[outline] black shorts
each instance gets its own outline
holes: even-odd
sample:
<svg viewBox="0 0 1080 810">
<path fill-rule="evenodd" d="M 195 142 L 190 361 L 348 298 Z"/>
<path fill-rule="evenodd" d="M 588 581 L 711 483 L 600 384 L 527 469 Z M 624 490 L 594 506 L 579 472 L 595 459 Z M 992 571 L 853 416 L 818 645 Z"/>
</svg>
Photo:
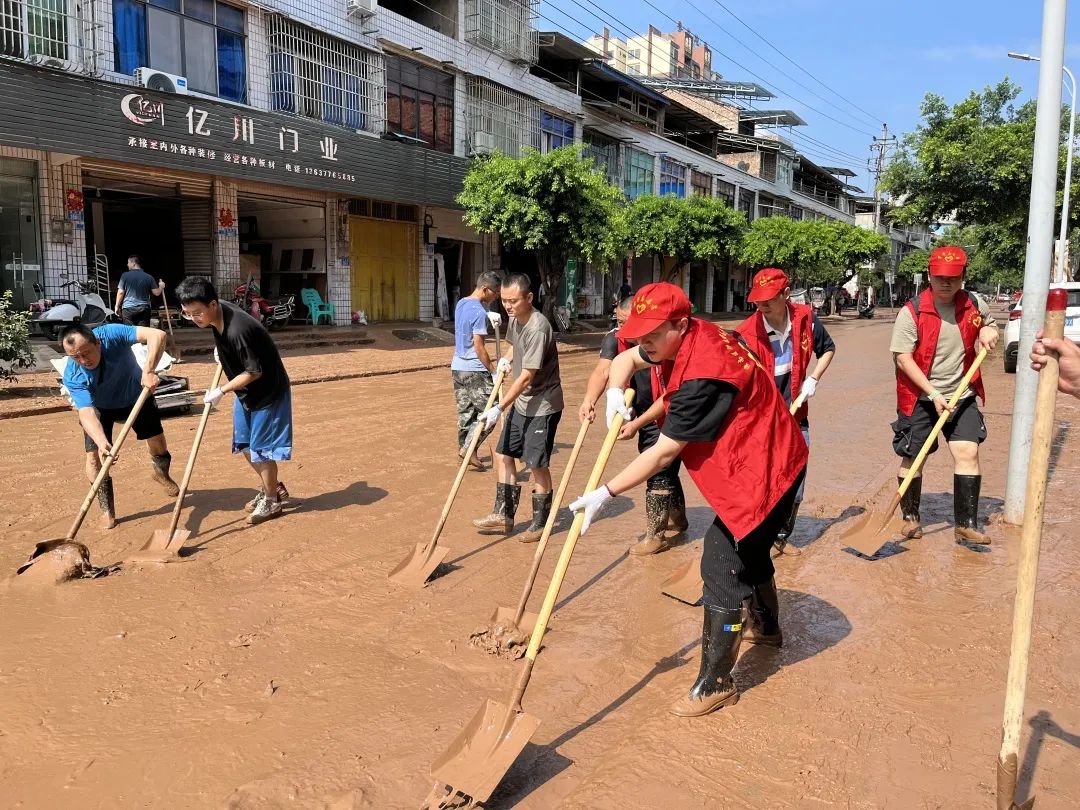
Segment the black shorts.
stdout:
<svg viewBox="0 0 1080 810">
<path fill-rule="evenodd" d="M 555 440 L 556 431 L 561 417 L 561 411 L 541 416 L 525 416 L 512 406 L 507 416 L 495 451 L 502 455 L 522 460 L 529 469 L 544 469 L 549 467 Z"/>
<path fill-rule="evenodd" d="M 896 455 L 905 458 L 915 458 L 931 432 L 939 417 L 932 402 L 920 398 L 910 416 L 906 416 L 898 412 L 898 418 L 892 425 L 894 433 L 893 446 Z M 965 441 L 980 444 L 987 438 L 987 429 L 974 395 L 961 400 L 953 413 L 943 426 L 942 433 L 947 441 Z M 930 454 L 938 450 L 938 440 L 930 449 Z"/>
<path fill-rule="evenodd" d="M 151 318 L 151 308 L 149 305 L 137 306 L 139 307 L 124 308 L 121 313 L 122 319 L 125 324 L 136 326 L 149 326 Z"/>
<path fill-rule="evenodd" d="M 133 424 L 132 430 L 140 441 L 153 438 L 162 434 L 163 429 L 158 410 L 152 396 L 144 404 Z M 106 435 L 111 442 L 113 438 L 113 426 L 117 423 L 123 424 L 127 419 L 133 405 L 126 408 L 114 409 L 96 409 L 100 421 Z M 96 444 L 84 431 L 84 447 L 87 453 L 97 450 Z"/>
</svg>

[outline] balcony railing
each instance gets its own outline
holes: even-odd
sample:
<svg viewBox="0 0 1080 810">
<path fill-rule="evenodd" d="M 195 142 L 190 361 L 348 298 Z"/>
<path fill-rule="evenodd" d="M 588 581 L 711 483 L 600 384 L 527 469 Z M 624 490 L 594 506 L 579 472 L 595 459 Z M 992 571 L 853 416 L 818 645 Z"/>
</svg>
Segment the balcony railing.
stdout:
<svg viewBox="0 0 1080 810">
<path fill-rule="evenodd" d="M 792 185 L 793 191 L 816 200 L 822 203 L 838 210 L 844 210 L 842 195 L 821 190 L 814 186 L 810 186 L 796 180 Z"/>
<path fill-rule="evenodd" d="M 537 0 L 465 0 L 465 40 L 501 54 L 512 60 L 532 64 L 538 60 L 538 38 L 535 26 Z"/>
<path fill-rule="evenodd" d="M 47 67 L 83 74 L 97 74 L 101 71 L 98 27 L 93 18 L 93 3 L 70 0 L 0 0 L 0 58 L 19 60 Z"/>
</svg>

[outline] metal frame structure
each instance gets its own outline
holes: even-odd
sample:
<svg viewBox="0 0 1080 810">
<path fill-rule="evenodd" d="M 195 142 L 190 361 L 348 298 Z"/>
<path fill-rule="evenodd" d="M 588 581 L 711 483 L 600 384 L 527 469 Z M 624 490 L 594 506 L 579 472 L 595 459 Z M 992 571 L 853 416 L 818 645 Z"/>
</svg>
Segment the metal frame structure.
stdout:
<svg viewBox="0 0 1080 810">
<path fill-rule="evenodd" d="M 534 65 L 538 59 L 538 36 L 535 26 L 538 4 L 537 0 L 466 0 L 464 11 L 464 37 L 467 42 L 485 47 L 518 62 Z"/>
<path fill-rule="evenodd" d="M 541 149 L 539 102 L 528 96 L 477 76 L 469 76 L 467 82 L 467 104 L 466 113 L 468 124 L 469 151 L 474 154 L 497 151 L 512 157 L 520 157 L 527 148 Z"/>
</svg>

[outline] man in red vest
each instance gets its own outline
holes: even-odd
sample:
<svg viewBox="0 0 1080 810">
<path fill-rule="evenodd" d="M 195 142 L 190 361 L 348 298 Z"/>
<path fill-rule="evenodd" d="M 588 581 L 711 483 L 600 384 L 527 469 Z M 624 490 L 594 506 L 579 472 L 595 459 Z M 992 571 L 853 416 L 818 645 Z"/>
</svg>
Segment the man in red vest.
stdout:
<svg viewBox="0 0 1080 810">
<path fill-rule="evenodd" d="M 954 534 L 956 541 L 988 545 L 990 538 L 978 529 L 978 503 L 981 485 L 979 446 L 988 433 L 975 396 L 986 402 L 981 372 L 976 372 L 969 390 L 952 409 L 947 400 L 954 394 L 980 348 L 993 349 L 998 340 L 998 329 L 985 301 L 962 288 L 968 258 L 960 247 L 946 246 L 935 249 L 929 259 L 929 287 L 901 308 L 894 324 L 890 346 L 896 366 L 897 396 L 897 421 L 893 423 L 895 452 L 902 458 L 900 471 L 901 481 L 943 410 L 952 411 L 942 430 L 954 461 Z M 920 511 L 922 476 L 916 476 L 900 504 L 904 521 L 903 534 L 906 538 L 922 538 Z"/>
<path fill-rule="evenodd" d="M 818 382 L 828 368 L 835 354 L 835 345 L 821 321 L 814 315 L 812 306 L 790 302 L 790 283 L 785 271 L 775 268 L 765 268 L 755 274 L 747 300 L 757 305 L 757 312 L 742 322 L 736 329 L 753 346 L 760 348 L 762 364 L 770 371 L 785 402 L 789 404 L 800 395 L 805 395 L 804 402 L 794 415 L 809 448 L 808 400 L 815 395 Z M 798 555 L 802 551 L 788 544 L 803 497 L 803 487 L 799 488 L 791 515 L 778 534 L 775 543 L 778 552 Z M 809 368 L 812 355 L 818 358 L 812 373 Z"/>
<path fill-rule="evenodd" d="M 679 458 L 717 516 L 705 535 L 701 566 L 704 614 L 700 670 L 690 692 L 672 706 L 678 716 L 700 716 L 737 701 L 739 694 L 731 675 L 744 634 L 744 603 L 750 605 L 746 640 L 780 647 L 782 638 L 770 550 L 777 533 L 787 519 L 804 476 L 808 453 L 797 424 L 791 417 L 770 375 L 737 336 L 711 323 L 690 317 L 690 302 L 679 286 L 657 282 L 638 291 L 620 337 L 640 343 L 617 356 L 610 368 L 606 407 L 609 424 L 618 412 L 626 418 L 623 390 L 636 371 L 656 366 L 660 374 L 664 419 L 658 441 L 606 484 L 569 504 L 572 510 L 584 510 L 583 534 L 606 501 L 642 483 Z M 752 601 L 756 589 L 763 598 Z"/>
</svg>

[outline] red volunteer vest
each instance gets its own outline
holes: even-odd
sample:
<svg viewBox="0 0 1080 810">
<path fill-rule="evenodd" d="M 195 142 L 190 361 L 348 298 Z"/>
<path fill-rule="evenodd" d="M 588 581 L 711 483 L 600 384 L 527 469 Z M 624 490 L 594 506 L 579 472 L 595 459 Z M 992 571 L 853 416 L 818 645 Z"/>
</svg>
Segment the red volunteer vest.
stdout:
<svg viewBox="0 0 1080 810">
<path fill-rule="evenodd" d="M 941 328 L 942 322 L 935 305 L 932 290 L 927 287 L 919 296 L 917 302 L 910 301 L 905 305 L 914 319 L 917 327 L 917 340 L 913 355 L 913 359 L 920 370 L 929 377 Z M 959 291 L 954 298 L 956 321 L 961 333 L 965 351 L 963 367 L 966 372 L 971 366 L 977 353 L 978 334 L 984 324 L 978 307 L 966 291 Z M 910 416 L 922 391 L 897 367 L 896 372 L 897 412 Z M 985 404 L 985 392 L 980 369 L 972 379 L 972 388 Z"/>
<path fill-rule="evenodd" d="M 812 306 L 788 302 L 788 312 L 791 323 L 792 361 L 790 384 L 790 392 L 793 399 L 797 398 L 806 376 L 813 350 L 813 341 Z M 766 330 L 764 315 L 759 311 L 742 322 L 735 330 L 749 339 L 750 346 L 760 353 L 762 364 L 775 379 L 775 359 Z M 804 402 L 794 417 L 799 424 L 808 417 L 808 402 Z M 755 346 L 755 341 L 761 346 Z"/>
<path fill-rule="evenodd" d="M 771 376 L 732 334 L 712 323 L 691 319 L 689 328 L 673 364 L 663 363 L 663 369 L 668 375 L 664 389 L 665 411 L 670 407 L 670 398 L 686 380 L 713 379 L 727 382 L 737 387 L 738 391 L 718 439 L 707 442 L 690 442 L 683 449 L 681 457 L 690 476 L 706 500 L 737 540 L 743 539 L 759 525 L 790 488 L 807 464 L 808 450 L 797 424 L 789 415 Z"/>
</svg>

